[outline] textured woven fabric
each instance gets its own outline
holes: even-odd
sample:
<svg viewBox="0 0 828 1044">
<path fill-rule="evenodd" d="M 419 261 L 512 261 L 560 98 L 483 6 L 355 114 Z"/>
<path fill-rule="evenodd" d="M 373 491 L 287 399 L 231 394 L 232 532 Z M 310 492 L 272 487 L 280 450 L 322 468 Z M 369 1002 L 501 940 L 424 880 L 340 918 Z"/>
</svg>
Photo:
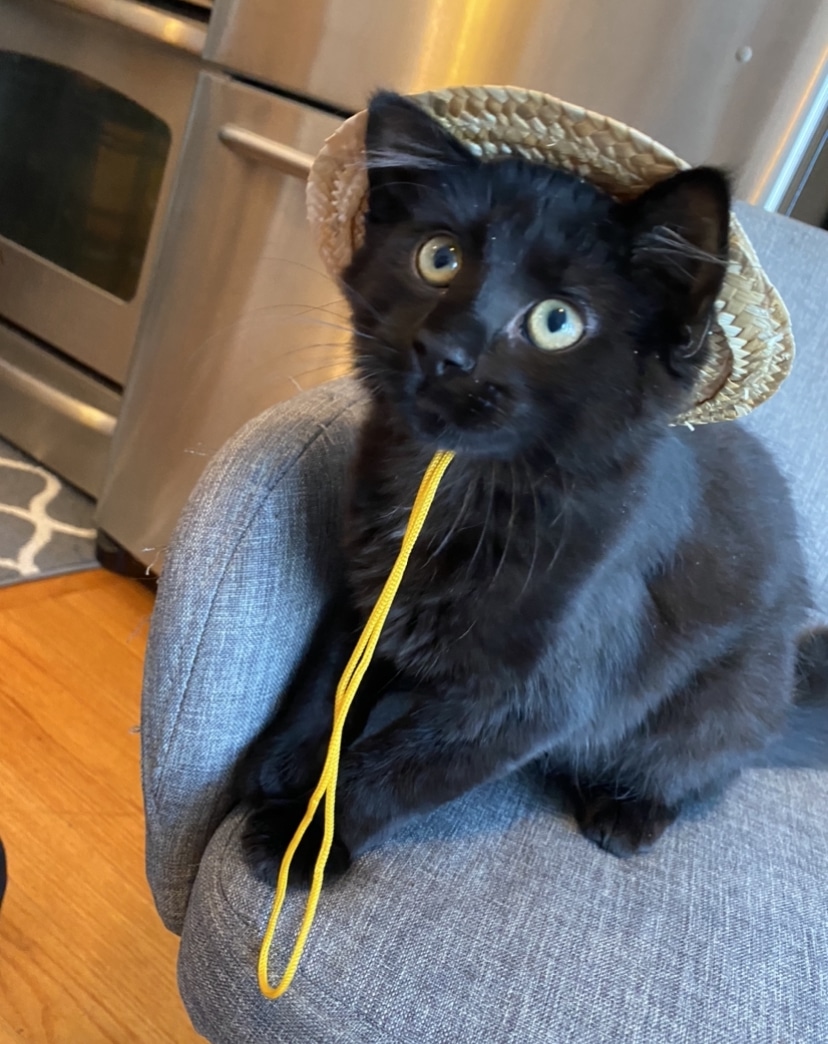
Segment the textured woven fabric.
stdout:
<svg viewBox="0 0 828 1044">
<path fill-rule="evenodd" d="M 757 250 L 770 280 L 774 283 L 790 311 L 798 353 L 790 375 L 775 396 L 741 422 L 767 441 L 790 481 L 800 518 L 801 533 L 815 595 L 823 619 L 828 613 L 828 232 L 741 204 L 735 209 Z"/>
<path fill-rule="evenodd" d="M 333 488 L 318 463 L 328 461 L 332 472 L 341 476 L 351 444 L 358 398 L 352 382 L 335 382 L 251 422 L 216 456 L 182 516 L 165 562 L 148 643 L 142 706 L 142 770 L 147 832 L 147 871 L 158 909 L 167 927 L 180 933 L 189 893 L 205 844 L 229 808 L 228 771 L 242 750 L 260 729 L 299 659 L 338 566 L 330 552 L 330 538 L 342 513 L 341 480 Z"/>
<path fill-rule="evenodd" d="M 342 477 L 359 408 L 355 388 L 346 380 L 311 393 L 264 415 L 241 432 L 209 468 L 180 525 L 162 582 L 150 642 L 144 693 L 144 762 L 150 881 L 165 923 L 183 932 L 179 966 L 181 993 L 199 1031 L 216 1044 L 353 1044 L 502 1042 L 604 1044 L 824 1044 L 828 1037 L 828 773 L 758 770 L 745 775 L 720 803 L 675 825 L 649 855 L 621 862 L 584 841 L 529 771 L 478 791 L 440 810 L 361 859 L 342 881 L 325 890 L 305 956 L 291 991 L 280 1002 L 263 1001 L 256 988 L 255 959 L 272 896 L 251 879 L 240 861 L 237 814 L 228 809 L 227 774 L 237 752 L 259 727 L 299 655 L 335 569 L 332 535 L 341 506 Z M 828 321 L 823 290 L 828 284 L 828 235 L 742 207 L 739 214 L 792 313 L 800 354 L 788 384 L 749 420 L 774 448 L 793 482 L 821 617 L 828 618 L 828 469 L 825 462 L 828 391 Z M 272 956 L 275 979 L 301 912 L 302 892 L 292 892 Z"/>
<path fill-rule="evenodd" d="M 791 774 L 760 771 L 742 780 L 716 810 L 676 825 L 649 855 L 622 862 L 584 841 L 527 773 L 477 792 L 435 814 L 357 862 L 346 880 L 324 891 L 314 929 L 291 991 L 276 1003 L 261 998 L 254 978 L 257 952 L 272 897 L 268 889 L 252 882 L 240 859 L 237 817 L 224 822 L 211 843 L 194 891 L 178 964 L 181 991 L 197 1029 L 216 1044 L 267 1041 L 282 1044 L 568 1044 L 825 1044 L 828 1021 L 828 918 L 826 912 L 828 780 L 816 772 Z M 304 892 L 291 891 L 270 965 L 276 981 L 303 909 Z"/>
</svg>

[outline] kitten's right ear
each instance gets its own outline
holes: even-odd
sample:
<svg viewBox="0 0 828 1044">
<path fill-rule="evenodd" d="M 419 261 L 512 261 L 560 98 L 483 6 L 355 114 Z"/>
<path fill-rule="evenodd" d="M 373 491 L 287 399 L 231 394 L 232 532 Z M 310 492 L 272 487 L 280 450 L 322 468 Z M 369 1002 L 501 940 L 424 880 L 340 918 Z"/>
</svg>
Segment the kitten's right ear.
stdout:
<svg viewBox="0 0 828 1044">
<path fill-rule="evenodd" d="M 408 212 L 422 185 L 435 183 L 435 173 L 448 166 L 462 164 L 477 164 L 476 158 L 414 102 L 393 92 L 383 91 L 374 95 L 369 103 L 366 133 L 366 161 L 369 183 L 369 215 L 372 220 L 383 222 L 399 221 Z"/>
<path fill-rule="evenodd" d="M 682 322 L 694 325 L 706 319 L 722 284 L 727 268 L 730 201 L 730 187 L 726 175 L 716 168 L 696 167 L 677 173 L 656 184 L 624 208 L 633 234 L 632 253 L 634 268 L 650 280 L 661 284 Z"/>
</svg>

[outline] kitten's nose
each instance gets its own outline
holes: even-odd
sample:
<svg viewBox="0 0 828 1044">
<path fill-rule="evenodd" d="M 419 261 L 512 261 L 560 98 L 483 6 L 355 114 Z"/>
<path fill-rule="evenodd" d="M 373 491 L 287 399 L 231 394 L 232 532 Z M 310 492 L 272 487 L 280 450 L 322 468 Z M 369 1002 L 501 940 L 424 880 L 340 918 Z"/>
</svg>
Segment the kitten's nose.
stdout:
<svg viewBox="0 0 828 1044">
<path fill-rule="evenodd" d="M 465 348 L 452 339 L 433 335 L 421 331 L 413 346 L 420 368 L 426 376 L 441 376 L 445 374 L 458 371 L 467 373 L 472 371 L 476 364 L 476 358 Z"/>
</svg>

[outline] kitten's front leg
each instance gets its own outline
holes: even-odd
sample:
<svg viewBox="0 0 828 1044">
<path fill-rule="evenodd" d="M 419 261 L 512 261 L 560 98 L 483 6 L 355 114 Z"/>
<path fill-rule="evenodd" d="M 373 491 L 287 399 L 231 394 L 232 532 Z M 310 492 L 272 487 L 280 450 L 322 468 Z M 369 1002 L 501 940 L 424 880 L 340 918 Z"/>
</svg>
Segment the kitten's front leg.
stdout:
<svg viewBox="0 0 828 1044">
<path fill-rule="evenodd" d="M 256 746 L 269 752 L 268 757 L 290 755 L 294 765 L 301 763 L 306 766 L 305 787 L 286 790 L 271 777 L 266 782 L 261 771 L 256 773 L 254 785 L 243 795 L 248 812 L 242 841 L 247 861 L 258 877 L 271 883 L 275 880 L 284 854 L 306 814 L 311 797 L 319 781 L 330 740 L 331 700 L 324 732 L 298 734 L 279 716 L 259 739 Z M 326 871 L 329 876 L 341 873 L 350 866 L 351 852 L 342 835 L 343 807 L 343 771 L 351 756 L 348 752 L 362 734 L 369 717 L 378 735 L 394 730 L 382 728 L 383 723 L 394 722 L 406 713 L 410 705 L 410 693 L 391 684 L 398 680 L 398 672 L 390 665 L 379 660 L 371 664 L 345 722 L 340 764 L 335 833 Z M 291 879 L 307 882 L 311 877 L 322 841 L 325 803 L 323 798 L 300 843 L 291 863 Z M 388 758 L 394 759 L 393 740 L 382 740 L 379 745 Z M 298 759 L 294 753 L 300 738 L 306 753 Z M 299 716 L 299 724 L 308 725 L 308 721 Z M 367 744 L 364 737 L 360 742 L 361 748 Z"/>
<path fill-rule="evenodd" d="M 273 883 L 283 854 L 301 822 L 321 772 L 330 735 L 335 687 L 351 652 L 359 622 L 344 589 L 331 600 L 318 623 L 314 636 L 272 719 L 252 743 L 239 762 L 235 775 L 236 795 L 248 812 L 242 841 L 246 859 L 257 876 Z M 320 812 L 311 825 L 295 858 L 295 875 L 308 877 L 322 838 Z M 350 862 L 346 849 L 336 844 L 330 862 L 330 868 L 344 870 Z M 364 701 L 358 701 L 348 722 L 348 729 L 358 731 L 364 716 Z"/>
<path fill-rule="evenodd" d="M 341 840 L 353 857 L 412 818 L 423 815 L 485 782 L 502 777 L 535 757 L 550 742 L 540 722 L 501 716 L 496 726 L 481 719 L 482 715 L 469 707 L 452 709 L 449 699 L 435 698 L 374 735 L 361 738 L 343 753 L 337 797 L 337 831 Z"/>
<path fill-rule="evenodd" d="M 243 843 L 246 858 L 257 877 L 272 885 L 275 881 L 284 855 L 306 813 L 310 797 L 309 793 L 298 797 L 275 798 L 262 799 L 252 805 L 246 822 Z M 311 878 L 323 840 L 324 820 L 324 798 L 300 842 L 291 864 L 290 875 L 291 880 L 307 884 Z M 325 870 L 326 876 L 335 876 L 350 868 L 351 855 L 336 829 Z"/>
<path fill-rule="evenodd" d="M 531 716 L 510 717 L 500 706 L 487 712 L 474 697 L 464 694 L 386 693 L 380 699 L 373 693 L 370 699 L 380 713 L 387 706 L 398 713 L 390 722 L 365 733 L 352 732 L 350 743 L 343 744 L 336 797 L 336 831 L 328 872 L 342 872 L 372 841 L 379 841 L 411 818 L 422 815 L 491 779 L 502 777 L 549 747 L 548 724 L 532 720 Z M 283 854 L 307 808 L 308 793 L 291 800 L 257 801 L 252 808 L 244 838 L 248 858 L 262 878 L 274 880 Z M 313 824 L 293 860 L 293 876 L 306 880 L 312 872 L 322 835 L 321 805 Z"/>
<path fill-rule="evenodd" d="M 572 776 L 556 775 L 551 779 L 564 793 L 573 814 L 584 836 L 606 851 L 621 858 L 647 852 L 676 819 L 678 810 L 657 799 L 619 795 L 616 789 L 598 784 L 585 783 Z"/>
<path fill-rule="evenodd" d="M 278 715 L 253 746 L 246 776 L 246 787 L 240 794 L 248 809 L 243 841 L 246 857 L 257 876 L 271 883 L 275 880 L 284 854 L 306 814 L 310 800 L 320 780 L 329 745 L 333 712 L 333 681 L 329 678 L 327 686 L 317 684 L 311 692 L 305 692 L 292 714 Z M 360 735 L 373 708 L 382 702 L 389 675 L 397 673 L 382 661 L 375 661 L 368 670 L 345 723 L 342 745 L 344 750 Z M 311 877 L 322 841 L 325 802 L 323 798 L 292 860 L 291 878 L 307 882 Z M 351 860 L 349 848 L 342 839 L 337 812 L 337 826 L 326 870 L 327 874 L 338 874 L 348 869 Z"/>
</svg>

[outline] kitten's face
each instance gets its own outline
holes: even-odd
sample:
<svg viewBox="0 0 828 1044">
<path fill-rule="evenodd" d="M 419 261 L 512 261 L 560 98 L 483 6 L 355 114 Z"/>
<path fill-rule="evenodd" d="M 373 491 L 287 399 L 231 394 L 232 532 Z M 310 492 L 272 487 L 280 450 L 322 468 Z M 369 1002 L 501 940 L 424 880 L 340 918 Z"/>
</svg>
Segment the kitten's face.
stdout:
<svg viewBox="0 0 828 1044">
<path fill-rule="evenodd" d="M 573 175 L 512 159 L 487 164 L 474 159 L 410 103 L 386 94 L 375 99 L 370 111 L 368 137 L 370 203 L 365 242 L 344 277 L 353 311 L 357 365 L 368 387 L 396 412 L 415 439 L 470 455 L 511 459 L 522 454 L 612 453 L 612 446 L 631 432 L 679 413 L 705 349 L 697 350 L 722 274 L 722 265 L 655 250 L 657 226 L 700 232 L 695 247 L 724 255 L 729 204 L 725 182 L 714 172 L 690 172 L 714 182 L 713 190 L 695 183 L 624 208 Z M 699 221 L 684 211 L 702 196 Z"/>
</svg>

